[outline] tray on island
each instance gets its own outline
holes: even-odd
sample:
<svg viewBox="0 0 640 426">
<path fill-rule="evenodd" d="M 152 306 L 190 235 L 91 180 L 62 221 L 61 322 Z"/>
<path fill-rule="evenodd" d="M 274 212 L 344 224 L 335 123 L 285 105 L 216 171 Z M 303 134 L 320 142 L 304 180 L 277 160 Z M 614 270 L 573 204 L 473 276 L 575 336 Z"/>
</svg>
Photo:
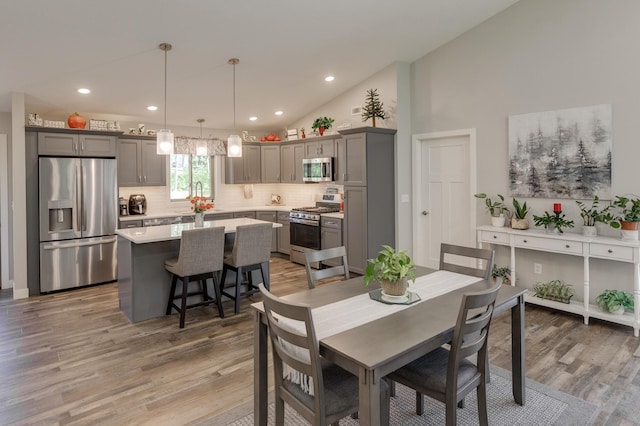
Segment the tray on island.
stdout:
<svg viewBox="0 0 640 426">
<path fill-rule="evenodd" d="M 418 294 L 408 291 L 405 296 L 388 296 L 383 293 L 382 289 L 376 289 L 368 293 L 371 299 L 382 303 L 389 304 L 400 304 L 409 305 L 417 302 L 421 300 L 420 296 Z"/>
</svg>

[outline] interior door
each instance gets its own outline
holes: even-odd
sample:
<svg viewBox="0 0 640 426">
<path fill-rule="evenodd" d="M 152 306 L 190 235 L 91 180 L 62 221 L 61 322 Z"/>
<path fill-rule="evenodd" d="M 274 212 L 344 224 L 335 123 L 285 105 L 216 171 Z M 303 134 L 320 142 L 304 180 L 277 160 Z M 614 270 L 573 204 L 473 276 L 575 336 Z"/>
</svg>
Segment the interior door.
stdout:
<svg viewBox="0 0 640 426">
<path fill-rule="evenodd" d="M 414 197 L 416 209 L 414 213 L 414 257 L 417 264 L 435 268 L 439 267 L 440 244 L 444 242 L 454 244 L 475 247 L 475 210 L 473 202 L 473 195 L 476 189 L 475 162 L 475 129 L 458 131 L 434 133 L 414 136 Z"/>
</svg>

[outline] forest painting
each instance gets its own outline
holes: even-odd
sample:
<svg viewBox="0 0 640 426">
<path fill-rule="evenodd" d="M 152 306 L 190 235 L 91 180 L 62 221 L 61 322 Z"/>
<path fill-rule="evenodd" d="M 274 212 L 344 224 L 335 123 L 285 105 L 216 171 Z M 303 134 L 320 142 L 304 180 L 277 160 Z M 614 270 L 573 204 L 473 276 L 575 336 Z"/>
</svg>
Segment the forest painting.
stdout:
<svg viewBox="0 0 640 426">
<path fill-rule="evenodd" d="M 612 125 L 612 112 L 611 105 L 592 106 L 545 112 L 509 116 L 509 172 L 511 196 L 527 197 L 587 199 L 597 195 L 600 199 L 611 199 L 612 141 L 611 133 Z"/>
</svg>

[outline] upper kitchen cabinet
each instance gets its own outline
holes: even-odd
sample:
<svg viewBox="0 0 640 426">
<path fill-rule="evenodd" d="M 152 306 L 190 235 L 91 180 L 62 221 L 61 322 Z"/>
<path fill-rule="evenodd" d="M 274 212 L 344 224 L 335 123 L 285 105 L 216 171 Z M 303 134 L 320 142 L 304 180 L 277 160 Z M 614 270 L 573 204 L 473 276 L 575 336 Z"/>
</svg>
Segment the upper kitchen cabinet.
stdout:
<svg viewBox="0 0 640 426">
<path fill-rule="evenodd" d="M 116 147 L 116 133 L 107 134 L 99 131 L 88 131 L 82 132 L 75 130 L 60 129 L 55 132 L 53 128 L 46 131 L 38 132 L 38 155 L 55 156 L 86 157 L 116 157 L 117 148 Z"/>
<path fill-rule="evenodd" d="M 305 158 L 331 157 L 335 157 L 335 135 L 332 136 L 326 136 L 318 138 L 314 138 L 306 142 L 305 143 Z"/>
<path fill-rule="evenodd" d="M 242 150 L 242 157 L 226 157 L 225 168 L 225 184 L 238 184 L 261 183 L 261 148 L 259 143 L 252 144 L 248 143 L 243 143 Z"/>
<path fill-rule="evenodd" d="M 281 152 L 279 144 L 263 144 L 261 147 L 261 183 L 280 183 L 281 163 Z"/>
<path fill-rule="evenodd" d="M 367 186 L 367 167 L 373 166 L 367 163 L 367 146 L 366 133 L 356 133 L 354 134 L 343 134 L 342 138 L 336 140 L 336 149 L 337 155 L 334 163 L 335 177 L 335 182 L 342 185 Z"/>
<path fill-rule="evenodd" d="M 304 183 L 303 178 L 302 161 L 305 156 L 305 142 L 297 142 L 295 143 L 283 143 L 280 145 L 281 153 L 281 183 Z"/>
<path fill-rule="evenodd" d="M 119 140 L 118 147 L 118 186 L 166 186 L 166 156 L 157 154 L 156 142 L 156 138 L 151 137 L 122 135 Z"/>
</svg>

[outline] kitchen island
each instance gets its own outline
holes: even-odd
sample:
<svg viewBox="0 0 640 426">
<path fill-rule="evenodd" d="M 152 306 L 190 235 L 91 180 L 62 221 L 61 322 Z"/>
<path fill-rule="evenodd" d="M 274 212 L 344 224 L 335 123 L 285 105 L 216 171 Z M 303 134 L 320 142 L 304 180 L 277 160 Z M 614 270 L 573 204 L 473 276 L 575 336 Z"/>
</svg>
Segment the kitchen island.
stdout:
<svg viewBox="0 0 640 426">
<path fill-rule="evenodd" d="M 182 231 L 195 228 L 193 223 L 183 223 L 179 224 L 137 228 L 120 229 L 116 231 L 118 238 L 118 245 L 117 249 L 118 257 L 118 281 L 119 307 L 127 317 L 133 323 L 165 315 L 165 311 L 170 289 L 171 278 L 164 266 L 165 260 L 178 256 Z M 206 221 L 203 227 L 211 227 L 224 226 L 227 239 L 231 242 L 230 236 L 234 235 L 237 226 L 247 225 L 265 222 L 260 220 L 245 218 Z M 272 223 L 274 228 L 283 227 L 278 223 Z"/>
</svg>

